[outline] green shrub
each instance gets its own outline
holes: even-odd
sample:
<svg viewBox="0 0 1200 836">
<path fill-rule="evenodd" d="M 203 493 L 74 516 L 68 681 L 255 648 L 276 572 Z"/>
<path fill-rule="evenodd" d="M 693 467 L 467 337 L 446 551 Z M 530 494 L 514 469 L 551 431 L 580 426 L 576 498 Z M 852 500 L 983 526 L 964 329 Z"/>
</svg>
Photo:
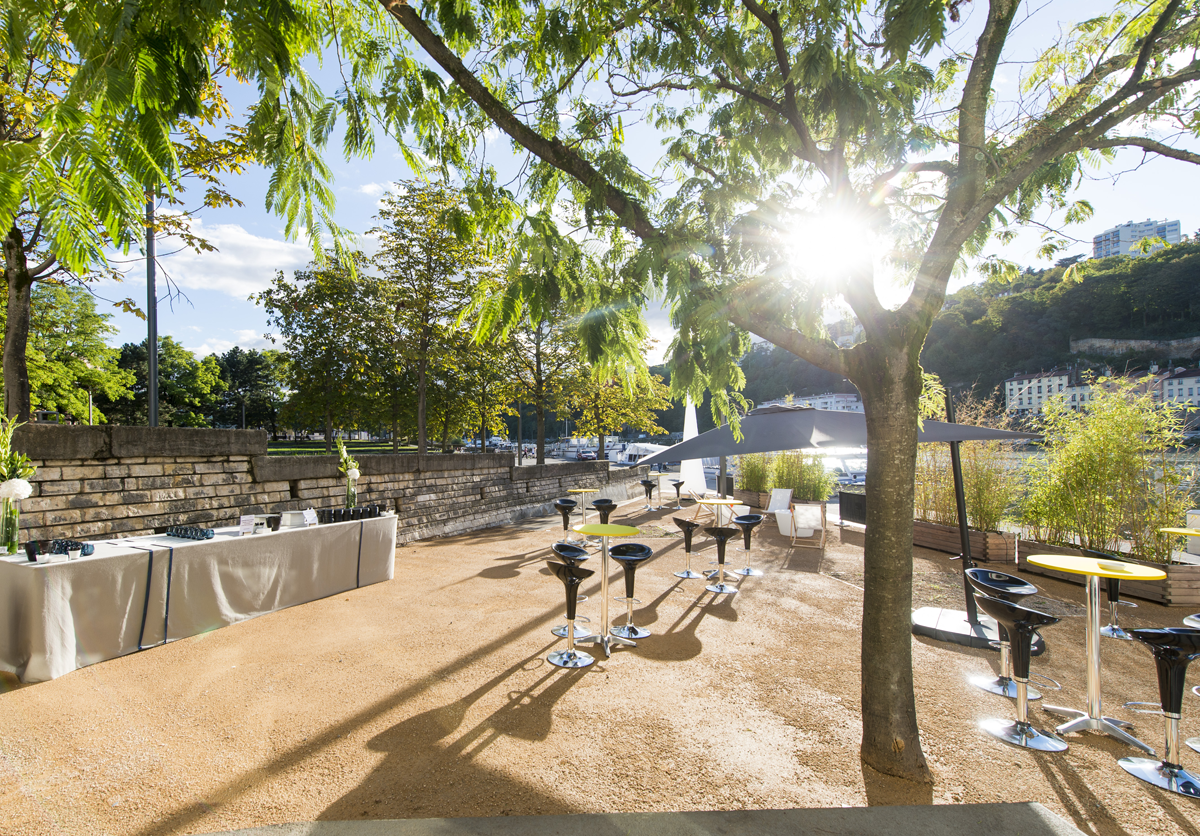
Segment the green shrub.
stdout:
<svg viewBox="0 0 1200 836">
<path fill-rule="evenodd" d="M 1130 541 L 1132 555 L 1148 561 L 1168 563 L 1176 538 L 1161 533 L 1158 528 L 1181 525 L 1192 500 L 1187 490 L 1184 471 L 1171 456 L 1171 449 L 1183 443 L 1183 415 L 1170 405 L 1156 403 L 1149 392 L 1135 392 L 1133 382 L 1102 379 L 1093 384 L 1087 412 L 1073 412 L 1065 402 L 1055 399 L 1044 407 L 1045 456 L 1027 463 L 1026 491 L 1021 503 L 1022 520 L 1038 540 L 1116 553 L 1122 540 Z"/>
<path fill-rule="evenodd" d="M 805 454 L 799 451 L 777 453 L 771 463 L 772 486 L 776 488 L 791 488 L 793 492 L 793 499 L 797 501 L 822 501 L 828 499 L 837 488 L 836 476 L 831 472 L 826 471 L 823 457 L 817 454 Z"/>
<path fill-rule="evenodd" d="M 771 489 L 770 474 L 770 460 L 767 454 L 761 453 L 739 456 L 739 464 L 736 485 L 737 489 L 755 492 L 767 492 Z"/>
</svg>

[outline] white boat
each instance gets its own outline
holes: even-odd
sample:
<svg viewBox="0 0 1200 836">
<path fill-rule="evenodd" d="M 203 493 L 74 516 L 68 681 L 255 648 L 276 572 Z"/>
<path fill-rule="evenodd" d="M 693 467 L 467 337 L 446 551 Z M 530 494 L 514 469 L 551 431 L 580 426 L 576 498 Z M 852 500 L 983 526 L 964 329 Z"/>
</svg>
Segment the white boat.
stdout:
<svg viewBox="0 0 1200 836">
<path fill-rule="evenodd" d="M 607 452 L 607 459 L 618 466 L 631 466 L 637 464 L 640 459 L 669 448 L 665 445 L 636 442 L 620 444 Z"/>
</svg>

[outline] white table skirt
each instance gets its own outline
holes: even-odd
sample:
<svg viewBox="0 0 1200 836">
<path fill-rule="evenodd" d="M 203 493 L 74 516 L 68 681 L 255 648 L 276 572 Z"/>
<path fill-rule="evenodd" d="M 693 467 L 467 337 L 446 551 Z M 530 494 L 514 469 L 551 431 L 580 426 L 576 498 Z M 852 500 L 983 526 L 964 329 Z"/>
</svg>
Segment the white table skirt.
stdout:
<svg viewBox="0 0 1200 836">
<path fill-rule="evenodd" d="M 393 578 L 397 517 L 384 517 L 239 537 L 234 529 L 220 529 L 213 540 L 197 541 L 161 536 L 94 542 L 95 554 L 72 561 L 56 555 L 50 564 L 30 564 L 24 554 L 0 557 L 0 667 L 28 682 L 51 680 L 78 668 L 300 604 Z"/>
</svg>

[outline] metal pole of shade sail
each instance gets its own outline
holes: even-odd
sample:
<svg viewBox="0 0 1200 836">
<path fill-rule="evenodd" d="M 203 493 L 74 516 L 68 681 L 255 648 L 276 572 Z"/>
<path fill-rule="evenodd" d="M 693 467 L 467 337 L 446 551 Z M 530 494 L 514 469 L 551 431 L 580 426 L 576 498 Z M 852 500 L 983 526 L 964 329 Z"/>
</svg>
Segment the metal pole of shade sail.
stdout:
<svg viewBox="0 0 1200 836">
<path fill-rule="evenodd" d="M 148 425 L 157 428 L 159 421 L 158 359 L 157 354 L 158 337 L 157 328 L 157 312 L 155 236 L 154 224 L 155 208 L 155 197 L 152 189 L 146 191 L 147 312 L 148 337 L 147 339 Z"/>
<path fill-rule="evenodd" d="M 979 624 L 976 605 L 971 586 L 967 579 L 966 571 L 974 566 L 970 552 L 970 542 L 966 510 L 964 482 L 962 473 L 959 441 L 949 441 L 960 537 L 966 614 L 968 623 L 972 625 Z M 955 423 L 954 405 L 951 391 L 946 394 L 947 422 Z"/>
</svg>

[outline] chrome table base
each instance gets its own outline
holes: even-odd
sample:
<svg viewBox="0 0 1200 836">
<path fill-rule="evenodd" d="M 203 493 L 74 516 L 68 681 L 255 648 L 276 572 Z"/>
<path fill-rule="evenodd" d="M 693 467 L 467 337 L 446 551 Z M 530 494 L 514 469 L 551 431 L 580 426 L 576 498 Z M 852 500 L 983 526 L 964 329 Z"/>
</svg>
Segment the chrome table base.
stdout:
<svg viewBox="0 0 1200 836">
<path fill-rule="evenodd" d="M 1061 736 L 1072 732 L 1088 730 L 1103 732 L 1147 753 L 1153 755 L 1155 750 L 1124 730 L 1124 728 L 1132 728 L 1130 723 L 1110 717 L 1091 717 L 1084 711 L 1043 704 L 1043 711 L 1074 718 L 1058 726 L 1055 730 Z"/>
<path fill-rule="evenodd" d="M 609 584 L 609 539 L 606 535 L 601 540 L 601 619 L 600 626 L 603 634 L 599 633 L 580 639 L 580 643 L 599 644 L 604 653 L 606 658 L 610 657 L 613 646 L 622 646 L 637 647 L 636 642 L 627 638 L 615 634 L 609 628 L 608 604 L 609 600 L 608 588 Z"/>
</svg>

